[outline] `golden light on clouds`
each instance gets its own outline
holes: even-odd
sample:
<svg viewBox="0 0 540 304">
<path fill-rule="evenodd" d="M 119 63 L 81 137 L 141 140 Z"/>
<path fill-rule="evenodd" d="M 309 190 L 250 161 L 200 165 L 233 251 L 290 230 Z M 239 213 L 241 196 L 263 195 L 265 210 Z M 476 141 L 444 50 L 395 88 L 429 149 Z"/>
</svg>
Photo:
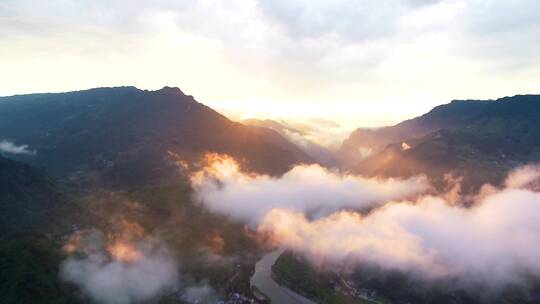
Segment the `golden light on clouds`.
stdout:
<svg viewBox="0 0 540 304">
<path fill-rule="evenodd" d="M 133 245 L 126 242 L 120 241 L 114 241 L 113 243 L 107 246 L 107 250 L 113 259 L 123 262 L 135 262 L 139 260 L 143 257 L 142 253 Z"/>
</svg>

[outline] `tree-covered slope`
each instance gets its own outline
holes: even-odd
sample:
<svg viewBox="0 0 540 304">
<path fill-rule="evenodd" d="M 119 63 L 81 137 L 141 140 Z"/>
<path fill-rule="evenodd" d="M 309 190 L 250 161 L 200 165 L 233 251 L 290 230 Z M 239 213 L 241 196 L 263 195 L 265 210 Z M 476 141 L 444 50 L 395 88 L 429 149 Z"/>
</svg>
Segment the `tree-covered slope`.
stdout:
<svg viewBox="0 0 540 304">
<path fill-rule="evenodd" d="M 185 95 L 177 88 L 165 88 L 155 91 L 140 90 L 134 87 L 118 87 L 52 94 L 33 94 L 0 98 L 0 139 L 7 139 L 18 145 L 24 144 L 36 151 L 35 155 L 15 155 L 18 159 L 41 167 L 55 176 L 64 178 L 77 177 L 79 173 L 98 172 L 94 178 L 108 177 L 106 182 L 131 185 L 144 183 L 171 173 L 169 158 L 172 152 L 183 158 L 194 158 L 205 152 L 210 151 L 229 154 L 241 160 L 251 170 L 273 174 L 283 173 L 293 164 L 301 162 L 312 162 L 311 158 L 276 132 L 265 128 L 245 126 L 230 120 L 211 109 L 195 101 L 192 96 Z"/>
<path fill-rule="evenodd" d="M 49 178 L 40 172 L 29 166 L 0 156 L 0 235 L 5 235 L 14 232 L 40 230 L 58 228 L 61 222 L 55 217 L 68 207 L 68 200 L 56 184 Z"/>
<path fill-rule="evenodd" d="M 371 150 L 374 154 L 385 148 L 388 144 L 399 143 L 408 140 L 419 138 L 437 130 L 446 129 L 448 130 L 465 127 L 475 122 L 477 118 L 482 116 L 489 107 L 492 101 L 480 101 L 466 100 L 464 101 L 453 101 L 448 104 L 437 106 L 427 113 L 421 116 L 412 119 L 406 120 L 393 126 L 372 129 L 366 128 L 361 128 L 357 129 L 344 141 L 340 150 L 340 155 L 343 160 L 349 164 L 359 161 L 361 157 L 359 149 Z"/>
<path fill-rule="evenodd" d="M 425 173 L 441 182 L 445 173 L 453 173 L 464 178 L 465 184 L 474 187 L 486 182 L 499 183 L 508 171 L 517 166 L 540 161 L 540 134 L 537 130 L 540 125 L 540 95 L 526 95 L 505 98 L 494 101 L 473 101 L 456 102 L 436 108 L 441 121 L 447 120 L 458 121 L 452 117 L 456 115 L 453 104 L 463 104 L 463 121 L 468 121 L 461 125 L 457 124 L 431 132 L 419 138 L 415 138 L 411 135 L 408 139 L 404 136 L 397 141 L 388 145 L 379 152 L 355 165 L 355 171 L 370 175 L 407 175 Z M 465 111 L 470 105 L 470 113 Z M 401 144 L 406 142 L 407 146 Z M 470 119 L 465 117 L 475 117 Z"/>
</svg>

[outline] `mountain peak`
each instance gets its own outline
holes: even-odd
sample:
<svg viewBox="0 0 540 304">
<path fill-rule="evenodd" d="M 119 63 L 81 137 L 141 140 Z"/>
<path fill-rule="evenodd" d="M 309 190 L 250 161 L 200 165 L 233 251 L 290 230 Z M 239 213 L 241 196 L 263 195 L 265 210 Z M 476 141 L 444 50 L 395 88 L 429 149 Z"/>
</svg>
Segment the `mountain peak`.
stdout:
<svg viewBox="0 0 540 304">
<path fill-rule="evenodd" d="M 161 89 L 157 91 L 159 92 L 174 95 L 186 95 L 177 87 L 173 87 L 165 86 Z"/>
</svg>

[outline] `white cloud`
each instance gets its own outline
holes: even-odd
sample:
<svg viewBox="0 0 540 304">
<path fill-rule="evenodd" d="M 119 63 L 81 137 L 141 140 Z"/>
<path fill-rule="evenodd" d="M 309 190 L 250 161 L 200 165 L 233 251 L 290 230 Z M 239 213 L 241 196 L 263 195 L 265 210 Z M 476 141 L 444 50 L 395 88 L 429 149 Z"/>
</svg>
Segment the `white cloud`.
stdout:
<svg viewBox="0 0 540 304">
<path fill-rule="evenodd" d="M 214 289 L 208 285 L 205 284 L 201 285 L 191 286 L 186 288 L 182 295 L 183 300 L 189 303 L 218 303 L 219 301 L 216 293 Z"/>
<path fill-rule="evenodd" d="M 85 293 L 98 303 L 113 304 L 129 304 L 151 299 L 158 295 L 163 291 L 174 287 L 176 282 L 176 273 L 175 264 L 172 259 L 155 256 L 144 257 L 143 259 L 132 264 L 128 264 L 121 262 L 105 262 L 103 257 L 94 255 L 86 259 L 78 259 L 70 258 L 62 264 L 61 273 L 63 279 L 69 282 L 74 283 L 83 289 Z"/>
<path fill-rule="evenodd" d="M 529 186 L 540 178 L 540 165 L 527 165 L 529 166 L 520 167 L 510 172 L 507 177 L 505 181 L 506 187 L 511 188 L 521 188 Z"/>
<path fill-rule="evenodd" d="M 373 263 L 386 269 L 399 270 L 419 274 L 427 278 L 446 276 L 457 276 L 462 279 L 477 279 L 481 282 L 494 284 L 515 282 L 524 274 L 540 275 L 540 267 L 537 262 L 540 257 L 540 239 L 536 233 L 540 227 L 538 216 L 540 212 L 540 194 L 527 190 L 507 189 L 487 197 L 476 206 L 469 209 L 453 206 L 438 197 L 427 197 L 415 203 L 392 203 L 380 208 L 365 216 L 352 212 L 339 212 L 314 221 L 307 220 L 302 214 L 284 210 L 274 210 L 267 215 L 259 227 L 260 231 L 269 232 L 281 245 L 295 250 L 306 255 L 315 263 L 341 267 L 346 264 Z"/>
<path fill-rule="evenodd" d="M 60 264 L 60 277 L 65 281 L 76 285 L 91 299 L 97 303 L 110 304 L 124 304 L 137 303 L 154 299 L 168 291 L 175 290 L 178 283 L 178 265 L 164 244 L 154 239 L 149 239 L 131 242 L 117 240 L 112 243 L 110 239 L 107 245 L 102 232 L 94 231 L 86 235 L 74 235 L 72 241 L 64 247 L 70 253 L 76 251 L 80 253 L 69 257 Z"/>
<path fill-rule="evenodd" d="M 324 216 L 341 209 L 368 209 L 378 206 L 386 201 L 403 199 L 414 196 L 427 190 L 429 186 L 425 177 L 421 176 L 407 179 L 389 179 L 383 180 L 366 178 L 345 174 L 330 171 L 317 165 L 296 166 L 282 176 L 277 178 L 264 175 L 252 175 L 241 172 L 237 164 L 231 158 L 219 158 L 192 177 L 192 182 L 195 188 L 196 196 L 209 210 L 229 215 L 234 219 L 250 223 L 255 225 L 270 211 L 277 208 L 283 208 L 308 214 L 315 217 Z"/>
<path fill-rule="evenodd" d="M 528 275 L 540 276 L 540 235 L 540 192 L 534 191 L 540 175 L 538 166 L 523 167 L 511 172 L 503 188 L 486 185 L 476 197 L 472 207 L 463 207 L 446 200 L 446 193 L 439 196 L 420 194 L 427 186 L 424 179 L 418 178 L 406 180 L 376 180 L 334 173 L 316 166 L 298 166 L 279 178 L 243 173 L 232 163 L 219 158 L 191 177 L 196 193 L 209 210 L 227 215 L 250 224 L 281 246 L 291 249 L 306 256 L 316 265 L 349 270 L 362 263 L 372 263 L 388 270 L 399 270 L 418 275 L 426 279 L 454 277 L 494 287 L 509 283 L 518 283 Z M 359 213 L 362 208 L 372 208 L 369 213 Z"/>
<path fill-rule="evenodd" d="M 29 149 L 28 145 L 22 145 L 18 146 L 13 143 L 13 142 L 5 140 L 1 140 L 3 141 L 0 141 L 0 152 L 2 152 L 14 154 L 23 154 L 32 155 L 36 153 L 36 151 L 32 150 Z"/>
</svg>

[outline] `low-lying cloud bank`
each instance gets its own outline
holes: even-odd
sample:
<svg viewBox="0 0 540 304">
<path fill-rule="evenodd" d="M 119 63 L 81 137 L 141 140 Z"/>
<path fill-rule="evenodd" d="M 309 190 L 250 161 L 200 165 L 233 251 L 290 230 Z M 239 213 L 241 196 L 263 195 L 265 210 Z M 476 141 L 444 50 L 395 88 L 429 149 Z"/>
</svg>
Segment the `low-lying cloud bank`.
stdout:
<svg viewBox="0 0 540 304">
<path fill-rule="evenodd" d="M 127 304 L 150 300 L 167 291 L 174 290 L 178 282 L 177 265 L 173 257 L 162 243 L 151 238 L 135 241 L 116 237 L 112 240 L 97 230 L 86 234 L 75 234 L 65 247 L 66 251 L 74 255 L 65 260 L 61 265 L 60 276 L 64 281 L 75 284 L 90 298 L 95 302 L 107 304 Z"/>
<path fill-rule="evenodd" d="M 422 176 L 414 177 L 407 179 L 371 179 L 329 171 L 317 165 L 303 165 L 295 167 L 281 177 L 276 178 L 265 175 L 254 175 L 241 172 L 237 163 L 232 158 L 214 155 L 208 165 L 201 170 L 192 175 L 191 181 L 196 191 L 196 197 L 203 202 L 209 210 L 229 215 L 234 219 L 246 222 L 255 226 L 272 210 L 282 208 L 303 213 L 315 218 L 322 217 L 341 209 L 365 209 L 374 207 L 390 200 L 399 200 L 412 197 L 428 190 L 429 186 L 426 178 Z"/>
<path fill-rule="evenodd" d="M 283 210 L 274 210 L 267 215 L 259 227 L 259 231 L 268 232 L 282 245 L 305 254 L 315 263 L 337 264 L 366 262 L 376 264 L 386 269 L 396 269 L 419 274 L 429 278 L 451 275 L 466 276 L 470 275 L 477 276 L 483 280 L 495 280 L 506 283 L 514 281 L 522 274 L 540 274 L 540 238 L 537 233 L 540 229 L 540 194 L 518 189 L 507 189 L 487 197 L 479 205 L 469 209 L 454 207 L 441 199 L 434 197 L 426 197 L 415 204 L 391 203 L 365 216 L 352 212 L 340 212 L 319 220 L 309 221 L 300 213 Z"/>
<path fill-rule="evenodd" d="M 28 145 L 22 145 L 18 146 L 13 143 L 13 142 L 7 140 L 4 140 L 0 141 L 0 152 L 15 154 L 21 154 L 32 155 L 36 153 L 36 151 L 34 150 L 29 149 Z"/>
<path fill-rule="evenodd" d="M 208 284 L 203 284 L 201 285 L 191 286 L 185 289 L 184 293 L 182 295 L 182 299 L 188 303 L 218 303 L 220 302 L 219 298 L 216 294 L 215 290 Z"/>
<path fill-rule="evenodd" d="M 416 195 L 429 188 L 424 178 L 414 178 L 406 180 L 385 180 L 369 179 L 330 172 L 318 166 L 298 166 L 279 178 L 241 173 L 235 164 L 221 159 L 210 164 L 203 170 L 193 175 L 192 180 L 197 195 L 209 209 L 249 223 L 261 232 L 270 236 L 278 245 L 292 249 L 308 257 L 314 264 L 341 268 L 366 263 L 372 263 L 384 269 L 410 272 L 425 278 L 455 277 L 470 280 L 480 280 L 487 285 L 494 285 L 518 282 L 526 275 L 540 276 L 540 195 L 537 191 L 540 169 L 537 165 L 521 168 L 510 173 L 503 188 L 486 185 L 477 195 L 473 206 L 469 208 L 458 206 L 446 200 L 446 196 Z M 355 210 L 368 207 L 375 209 L 364 215 Z"/>
</svg>

